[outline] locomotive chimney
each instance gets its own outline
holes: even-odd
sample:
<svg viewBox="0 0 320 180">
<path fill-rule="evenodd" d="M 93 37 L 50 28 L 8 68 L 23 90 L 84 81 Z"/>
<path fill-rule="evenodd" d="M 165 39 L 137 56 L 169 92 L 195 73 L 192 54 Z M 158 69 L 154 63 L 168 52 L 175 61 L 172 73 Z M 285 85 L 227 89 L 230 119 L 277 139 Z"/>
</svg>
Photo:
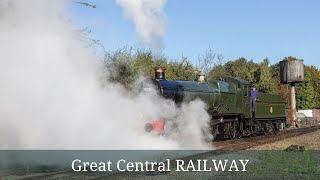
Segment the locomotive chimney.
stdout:
<svg viewBox="0 0 320 180">
<path fill-rule="evenodd" d="M 165 70 L 167 69 L 158 67 L 154 69 L 155 71 L 155 79 L 160 80 L 165 80 Z"/>
<path fill-rule="evenodd" d="M 207 80 L 205 80 L 205 75 L 202 71 L 198 71 L 198 72 L 197 76 L 198 74 L 197 80 L 198 82 L 203 83 Z"/>
</svg>

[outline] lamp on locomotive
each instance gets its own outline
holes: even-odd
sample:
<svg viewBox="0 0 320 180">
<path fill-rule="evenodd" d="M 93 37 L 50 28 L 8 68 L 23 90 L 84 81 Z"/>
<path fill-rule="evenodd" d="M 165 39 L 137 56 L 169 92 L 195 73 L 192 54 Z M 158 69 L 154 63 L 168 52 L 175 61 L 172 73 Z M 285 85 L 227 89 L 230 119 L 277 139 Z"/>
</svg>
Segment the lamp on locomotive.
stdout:
<svg viewBox="0 0 320 180">
<path fill-rule="evenodd" d="M 152 122 L 148 123 L 145 124 L 145 131 L 147 132 L 151 132 L 151 131 L 156 133 L 159 134 L 163 134 L 164 132 L 164 127 L 165 123 L 163 118 L 158 118 L 160 119 L 153 120 Z"/>
</svg>

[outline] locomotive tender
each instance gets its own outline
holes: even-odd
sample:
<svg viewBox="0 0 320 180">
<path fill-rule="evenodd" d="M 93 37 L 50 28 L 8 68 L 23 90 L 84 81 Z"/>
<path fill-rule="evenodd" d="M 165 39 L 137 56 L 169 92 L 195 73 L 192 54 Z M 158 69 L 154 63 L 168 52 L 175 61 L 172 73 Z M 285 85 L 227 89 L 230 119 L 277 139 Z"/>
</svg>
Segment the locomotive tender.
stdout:
<svg viewBox="0 0 320 180">
<path fill-rule="evenodd" d="M 258 92 L 249 82 L 241 79 L 229 77 L 222 78 L 219 80 L 205 80 L 203 74 L 199 74 L 199 78 L 194 81 L 186 81 L 166 80 L 165 75 L 165 68 L 155 68 L 155 79 L 149 79 L 148 82 L 143 85 L 144 87 L 151 82 L 163 97 L 168 98 L 173 100 L 177 106 L 183 102 L 191 101 L 198 98 L 206 103 L 208 113 L 211 117 L 210 124 L 212 136 L 216 139 L 231 138 L 229 139 L 239 138 L 243 136 L 255 136 L 259 134 L 265 135 L 278 132 L 282 123 L 284 123 L 286 119 L 285 114 L 285 102 L 280 95 L 277 95 Z"/>
</svg>

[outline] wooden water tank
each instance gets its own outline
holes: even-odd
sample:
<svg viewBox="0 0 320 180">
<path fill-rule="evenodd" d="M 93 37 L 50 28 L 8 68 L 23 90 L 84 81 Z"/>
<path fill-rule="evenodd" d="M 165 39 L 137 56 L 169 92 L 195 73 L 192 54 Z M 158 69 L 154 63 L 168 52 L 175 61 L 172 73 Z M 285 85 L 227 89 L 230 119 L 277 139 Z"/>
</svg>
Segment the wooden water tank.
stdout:
<svg viewBox="0 0 320 180">
<path fill-rule="evenodd" d="M 304 80 L 304 69 L 303 60 L 282 60 L 284 61 L 280 61 L 280 82 L 283 83 L 296 83 L 303 82 Z"/>
</svg>

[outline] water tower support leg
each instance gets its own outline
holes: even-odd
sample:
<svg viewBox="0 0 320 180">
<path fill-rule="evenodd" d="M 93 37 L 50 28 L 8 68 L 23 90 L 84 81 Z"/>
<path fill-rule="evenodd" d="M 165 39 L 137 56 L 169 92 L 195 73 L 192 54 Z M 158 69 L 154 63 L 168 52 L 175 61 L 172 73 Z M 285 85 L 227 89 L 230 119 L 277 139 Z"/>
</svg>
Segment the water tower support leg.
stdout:
<svg viewBox="0 0 320 180">
<path fill-rule="evenodd" d="M 291 85 L 290 101 L 291 102 L 290 105 L 290 116 L 291 126 L 292 128 L 296 127 L 296 98 L 295 85 L 293 82 Z"/>
</svg>

